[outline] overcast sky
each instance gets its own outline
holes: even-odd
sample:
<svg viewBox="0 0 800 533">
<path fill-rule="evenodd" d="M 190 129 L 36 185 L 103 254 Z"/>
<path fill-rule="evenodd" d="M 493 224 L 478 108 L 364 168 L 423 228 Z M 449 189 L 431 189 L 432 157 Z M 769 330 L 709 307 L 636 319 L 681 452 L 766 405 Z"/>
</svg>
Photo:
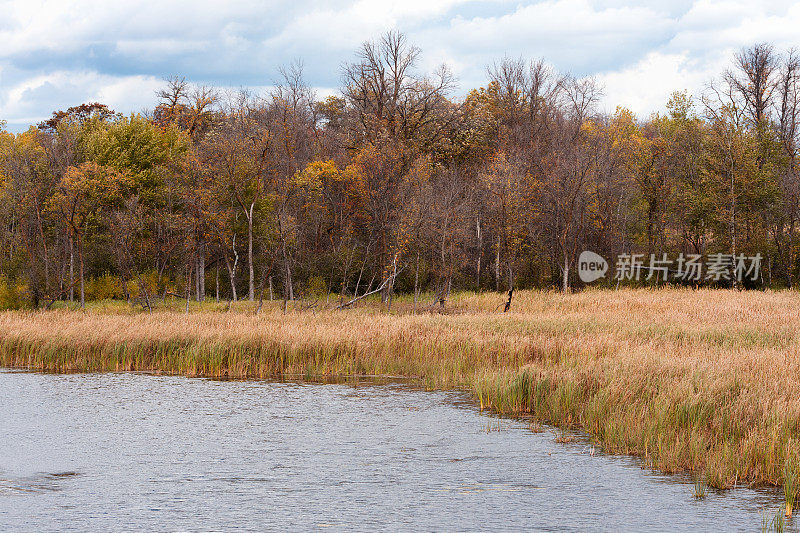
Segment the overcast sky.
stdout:
<svg viewBox="0 0 800 533">
<path fill-rule="evenodd" d="M 543 57 L 561 71 L 596 76 L 605 88 L 604 109 L 611 110 L 622 104 L 643 116 L 663 108 L 669 93 L 680 88 L 698 94 L 706 82 L 727 66 L 735 49 L 766 39 L 781 49 L 800 45 L 800 3 L 713 0 L 662 2 L 559 0 L 539 2 L 436 0 L 290 1 L 110 0 L 0 0 L 0 120 L 7 120 L 9 130 L 19 131 L 49 115 L 53 110 L 97 100 L 125 113 L 153 107 L 155 90 L 166 76 L 181 75 L 194 82 L 230 87 L 266 87 L 275 82 L 279 66 L 301 57 L 308 80 L 323 96 L 338 89 L 342 64 L 352 59 L 358 44 L 391 29 L 402 30 L 422 51 L 420 68 L 430 69 L 444 61 L 460 80 L 456 96 L 486 83 L 486 65 L 504 56 Z"/>
</svg>

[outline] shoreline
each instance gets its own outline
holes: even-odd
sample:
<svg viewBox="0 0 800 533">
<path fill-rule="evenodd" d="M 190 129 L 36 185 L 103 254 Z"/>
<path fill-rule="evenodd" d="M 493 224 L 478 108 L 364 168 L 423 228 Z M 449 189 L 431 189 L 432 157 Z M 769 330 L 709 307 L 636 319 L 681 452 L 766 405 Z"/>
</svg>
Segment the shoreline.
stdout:
<svg viewBox="0 0 800 533">
<path fill-rule="evenodd" d="M 522 415 L 560 428 L 579 429 L 594 438 L 610 454 L 639 456 L 645 465 L 668 474 L 686 472 L 718 489 L 744 484 L 795 486 L 800 467 L 800 357 L 800 299 L 792 292 L 757 293 L 670 289 L 662 290 L 587 291 L 570 295 L 521 290 L 512 314 L 499 315 L 490 310 L 498 295 L 462 295 L 454 301 L 454 314 L 381 314 L 369 307 L 352 310 L 285 314 L 269 309 L 257 316 L 240 313 L 195 312 L 188 315 L 169 311 L 130 315 L 53 311 L 0 313 L 0 366 L 57 372 L 135 371 L 174 373 L 187 376 L 231 379 L 296 377 L 391 376 L 415 380 L 426 389 L 468 389 L 480 406 L 504 415 Z"/>
</svg>

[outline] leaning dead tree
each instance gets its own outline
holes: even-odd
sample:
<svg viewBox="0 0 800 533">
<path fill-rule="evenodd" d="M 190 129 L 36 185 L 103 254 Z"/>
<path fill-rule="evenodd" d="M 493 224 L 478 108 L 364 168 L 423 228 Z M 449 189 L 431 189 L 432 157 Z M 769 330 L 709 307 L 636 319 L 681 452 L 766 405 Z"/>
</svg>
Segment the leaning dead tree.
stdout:
<svg viewBox="0 0 800 533">
<path fill-rule="evenodd" d="M 508 292 L 508 299 L 504 307 L 504 313 L 509 311 L 510 310 L 513 294 L 513 288 L 511 288 Z"/>
<path fill-rule="evenodd" d="M 347 302 L 338 305 L 333 309 L 343 309 L 348 307 L 360 300 L 364 298 L 373 294 L 379 293 L 389 286 L 389 285 L 394 283 L 395 278 L 404 270 L 404 267 L 389 275 L 378 287 L 359 296 L 355 297 Z"/>
</svg>

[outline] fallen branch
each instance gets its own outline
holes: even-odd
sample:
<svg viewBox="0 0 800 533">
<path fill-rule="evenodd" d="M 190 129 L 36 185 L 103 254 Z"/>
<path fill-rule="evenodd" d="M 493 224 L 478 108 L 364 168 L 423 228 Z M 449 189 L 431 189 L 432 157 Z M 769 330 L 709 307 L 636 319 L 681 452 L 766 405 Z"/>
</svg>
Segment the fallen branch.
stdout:
<svg viewBox="0 0 800 533">
<path fill-rule="evenodd" d="M 404 267 L 400 269 L 400 270 L 386 278 L 377 288 L 362 295 L 354 298 L 347 302 L 339 305 L 333 309 L 342 309 L 348 307 L 354 303 L 368 296 L 379 292 L 383 290 L 391 280 L 392 283 L 396 277 L 403 271 Z"/>
</svg>

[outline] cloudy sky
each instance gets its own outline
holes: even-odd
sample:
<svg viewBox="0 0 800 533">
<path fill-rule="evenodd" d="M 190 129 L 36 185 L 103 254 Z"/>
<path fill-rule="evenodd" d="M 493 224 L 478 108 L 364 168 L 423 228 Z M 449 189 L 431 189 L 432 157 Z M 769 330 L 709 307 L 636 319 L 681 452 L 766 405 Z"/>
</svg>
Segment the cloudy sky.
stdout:
<svg viewBox="0 0 800 533">
<path fill-rule="evenodd" d="M 596 76 L 605 87 L 604 108 L 611 110 L 622 104 L 643 115 L 662 109 L 669 93 L 680 88 L 696 93 L 728 64 L 734 50 L 764 39 L 783 49 L 800 44 L 800 2 L 737 0 L 660 1 L 630 2 L 622 0 L 556 0 L 536 2 L 493 0 L 317 1 L 181 0 L 56 0 L 0 0 L 0 120 L 7 120 L 9 130 L 19 131 L 49 115 L 53 111 L 88 101 L 100 101 L 123 113 L 154 106 L 154 92 L 165 77 L 179 74 L 194 82 L 229 87 L 266 87 L 275 81 L 278 67 L 301 57 L 308 81 L 326 95 L 339 87 L 341 65 L 352 59 L 357 45 L 390 29 L 400 29 L 423 51 L 421 67 L 427 70 L 445 61 L 459 78 L 459 93 L 486 83 L 486 65 L 503 56 L 543 57 L 561 71 Z"/>
</svg>

